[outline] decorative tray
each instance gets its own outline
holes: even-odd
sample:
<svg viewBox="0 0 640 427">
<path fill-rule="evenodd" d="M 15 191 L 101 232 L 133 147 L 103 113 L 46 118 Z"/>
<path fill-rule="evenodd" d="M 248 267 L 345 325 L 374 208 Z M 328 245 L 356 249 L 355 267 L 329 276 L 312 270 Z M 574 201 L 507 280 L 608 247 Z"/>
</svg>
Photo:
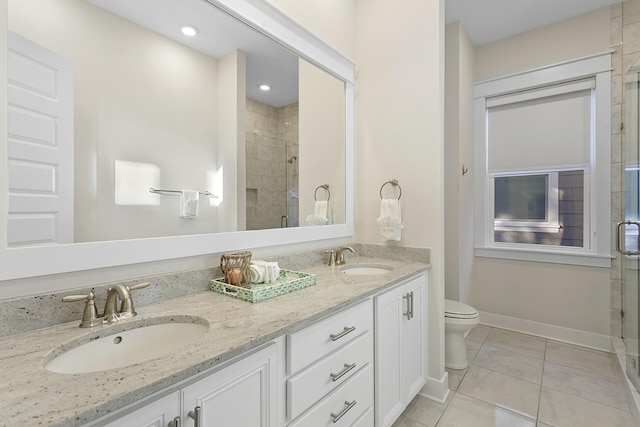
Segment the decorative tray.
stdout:
<svg viewBox="0 0 640 427">
<path fill-rule="evenodd" d="M 250 288 L 233 285 L 225 282 L 223 278 L 215 279 L 211 280 L 210 285 L 211 290 L 222 294 L 253 303 L 258 302 L 311 286 L 316 285 L 316 275 L 281 269 L 278 279 L 274 282 L 269 283 L 251 284 Z"/>
</svg>

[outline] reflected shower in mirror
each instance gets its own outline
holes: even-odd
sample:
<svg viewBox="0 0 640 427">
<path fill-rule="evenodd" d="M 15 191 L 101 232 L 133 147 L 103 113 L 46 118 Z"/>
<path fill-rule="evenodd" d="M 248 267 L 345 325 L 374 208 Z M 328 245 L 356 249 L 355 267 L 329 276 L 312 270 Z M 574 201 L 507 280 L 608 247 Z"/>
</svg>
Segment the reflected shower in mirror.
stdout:
<svg viewBox="0 0 640 427">
<path fill-rule="evenodd" d="M 9 190 L 8 246 L 14 247 L 64 243 L 90 242 L 237 231 L 307 225 L 301 219 L 314 211 L 313 191 L 320 183 L 330 183 L 336 197 L 331 209 L 337 223 L 345 223 L 345 83 L 202 0 L 9 0 L 9 112 L 8 116 Z M 180 30 L 189 23 L 195 36 L 187 36 Z M 167 193 L 149 193 L 149 188 L 174 190 Z"/>
</svg>

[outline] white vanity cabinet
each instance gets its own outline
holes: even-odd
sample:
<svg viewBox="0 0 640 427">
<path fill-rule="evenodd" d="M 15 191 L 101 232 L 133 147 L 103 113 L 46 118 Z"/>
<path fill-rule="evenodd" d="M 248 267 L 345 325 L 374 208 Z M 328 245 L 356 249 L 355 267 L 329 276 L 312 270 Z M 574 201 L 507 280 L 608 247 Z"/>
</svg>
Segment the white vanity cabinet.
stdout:
<svg viewBox="0 0 640 427">
<path fill-rule="evenodd" d="M 287 337 L 287 370 L 288 376 L 286 380 L 286 414 L 288 425 L 294 427 L 372 425 L 371 420 L 373 401 L 373 299 L 368 299 L 357 305 L 339 312 Z"/>
<path fill-rule="evenodd" d="M 241 359 L 226 367 L 185 386 L 171 394 L 150 403 L 134 411 L 111 422 L 105 426 L 150 427 L 248 427 L 277 427 L 277 409 L 276 405 L 277 387 L 276 380 L 277 346 L 273 344 L 261 350 Z M 181 418 L 179 424 L 173 420 L 177 417 Z M 194 417 L 199 418 L 197 425 Z"/>
<path fill-rule="evenodd" d="M 426 382 L 427 372 L 427 312 L 427 275 L 423 273 L 402 283 L 375 297 L 375 372 L 376 396 L 375 402 L 376 426 L 381 427 L 391 426 Z"/>
<path fill-rule="evenodd" d="M 277 406 L 276 399 L 277 392 L 276 377 L 277 353 L 275 344 L 245 358 L 224 369 L 214 373 L 182 389 L 182 427 L 243 427 L 247 426 L 264 427 L 276 427 Z M 192 417 L 200 418 L 197 424 Z"/>
</svg>

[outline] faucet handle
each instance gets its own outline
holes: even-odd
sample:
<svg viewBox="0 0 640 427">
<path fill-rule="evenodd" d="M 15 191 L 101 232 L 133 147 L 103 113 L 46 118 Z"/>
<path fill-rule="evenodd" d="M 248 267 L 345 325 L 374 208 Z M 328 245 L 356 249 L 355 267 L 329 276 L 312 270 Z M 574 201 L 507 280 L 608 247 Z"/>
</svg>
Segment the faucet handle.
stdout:
<svg viewBox="0 0 640 427">
<path fill-rule="evenodd" d="M 127 288 L 130 291 L 142 289 L 147 287 L 151 284 L 148 282 L 142 282 L 144 283 L 137 284 L 129 287 L 128 285 Z"/>
<path fill-rule="evenodd" d="M 142 289 L 147 287 L 151 284 L 148 282 L 144 282 L 131 286 L 126 286 L 127 291 L 129 292 L 128 297 L 121 301 L 120 314 L 124 318 L 132 317 L 137 315 L 134 306 L 132 296 L 129 291 L 132 291 Z"/>
<path fill-rule="evenodd" d="M 335 250 L 325 250 L 325 253 L 329 253 L 330 255 L 329 259 L 328 266 L 335 266 L 336 264 L 336 254 Z"/>
<path fill-rule="evenodd" d="M 86 300 L 85 306 L 81 323 L 80 323 L 79 327 L 84 328 L 92 327 L 103 323 L 99 318 L 98 312 L 95 303 L 95 298 L 94 289 L 92 288 L 88 295 L 71 295 L 63 297 L 61 301 L 68 302 L 72 302 L 77 301 Z"/>
</svg>

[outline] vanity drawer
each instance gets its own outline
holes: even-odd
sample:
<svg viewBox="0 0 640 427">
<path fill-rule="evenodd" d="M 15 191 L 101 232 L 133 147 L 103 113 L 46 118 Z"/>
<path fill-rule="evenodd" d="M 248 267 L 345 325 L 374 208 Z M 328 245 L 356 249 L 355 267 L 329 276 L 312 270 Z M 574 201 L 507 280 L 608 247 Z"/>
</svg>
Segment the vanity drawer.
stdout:
<svg viewBox="0 0 640 427">
<path fill-rule="evenodd" d="M 373 362 L 373 333 L 368 331 L 329 356 L 287 380 L 287 413 L 288 419 L 294 419 L 320 399 L 355 375 L 361 368 Z"/>
<path fill-rule="evenodd" d="M 369 407 L 364 414 L 354 422 L 351 426 L 352 427 L 370 427 L 374 425 L 374 412 L 373 407 Z"/>
<path fill-rule="evenodd" d="M 337 427 L 350 426 L 357 421 L 360 422 L 360 418 L 373 404 L 373 364 L 368 364 L 352 377 L 313 407 L 306 413 L 289 425 L 289 427 L 298 427 L 333 426 Z M 335 420 L 339 415 L 339 419 Z"/>
<path fill-rule="evenodd" d="M 373 330 L 373 309 L 372 300 L 368 299 L 363 303 L 335 314 L 303 330 L 287 336 L 287 371 L 290 375 L 295 373 L 352 341 L 365 332 Z"/>
</svg>

